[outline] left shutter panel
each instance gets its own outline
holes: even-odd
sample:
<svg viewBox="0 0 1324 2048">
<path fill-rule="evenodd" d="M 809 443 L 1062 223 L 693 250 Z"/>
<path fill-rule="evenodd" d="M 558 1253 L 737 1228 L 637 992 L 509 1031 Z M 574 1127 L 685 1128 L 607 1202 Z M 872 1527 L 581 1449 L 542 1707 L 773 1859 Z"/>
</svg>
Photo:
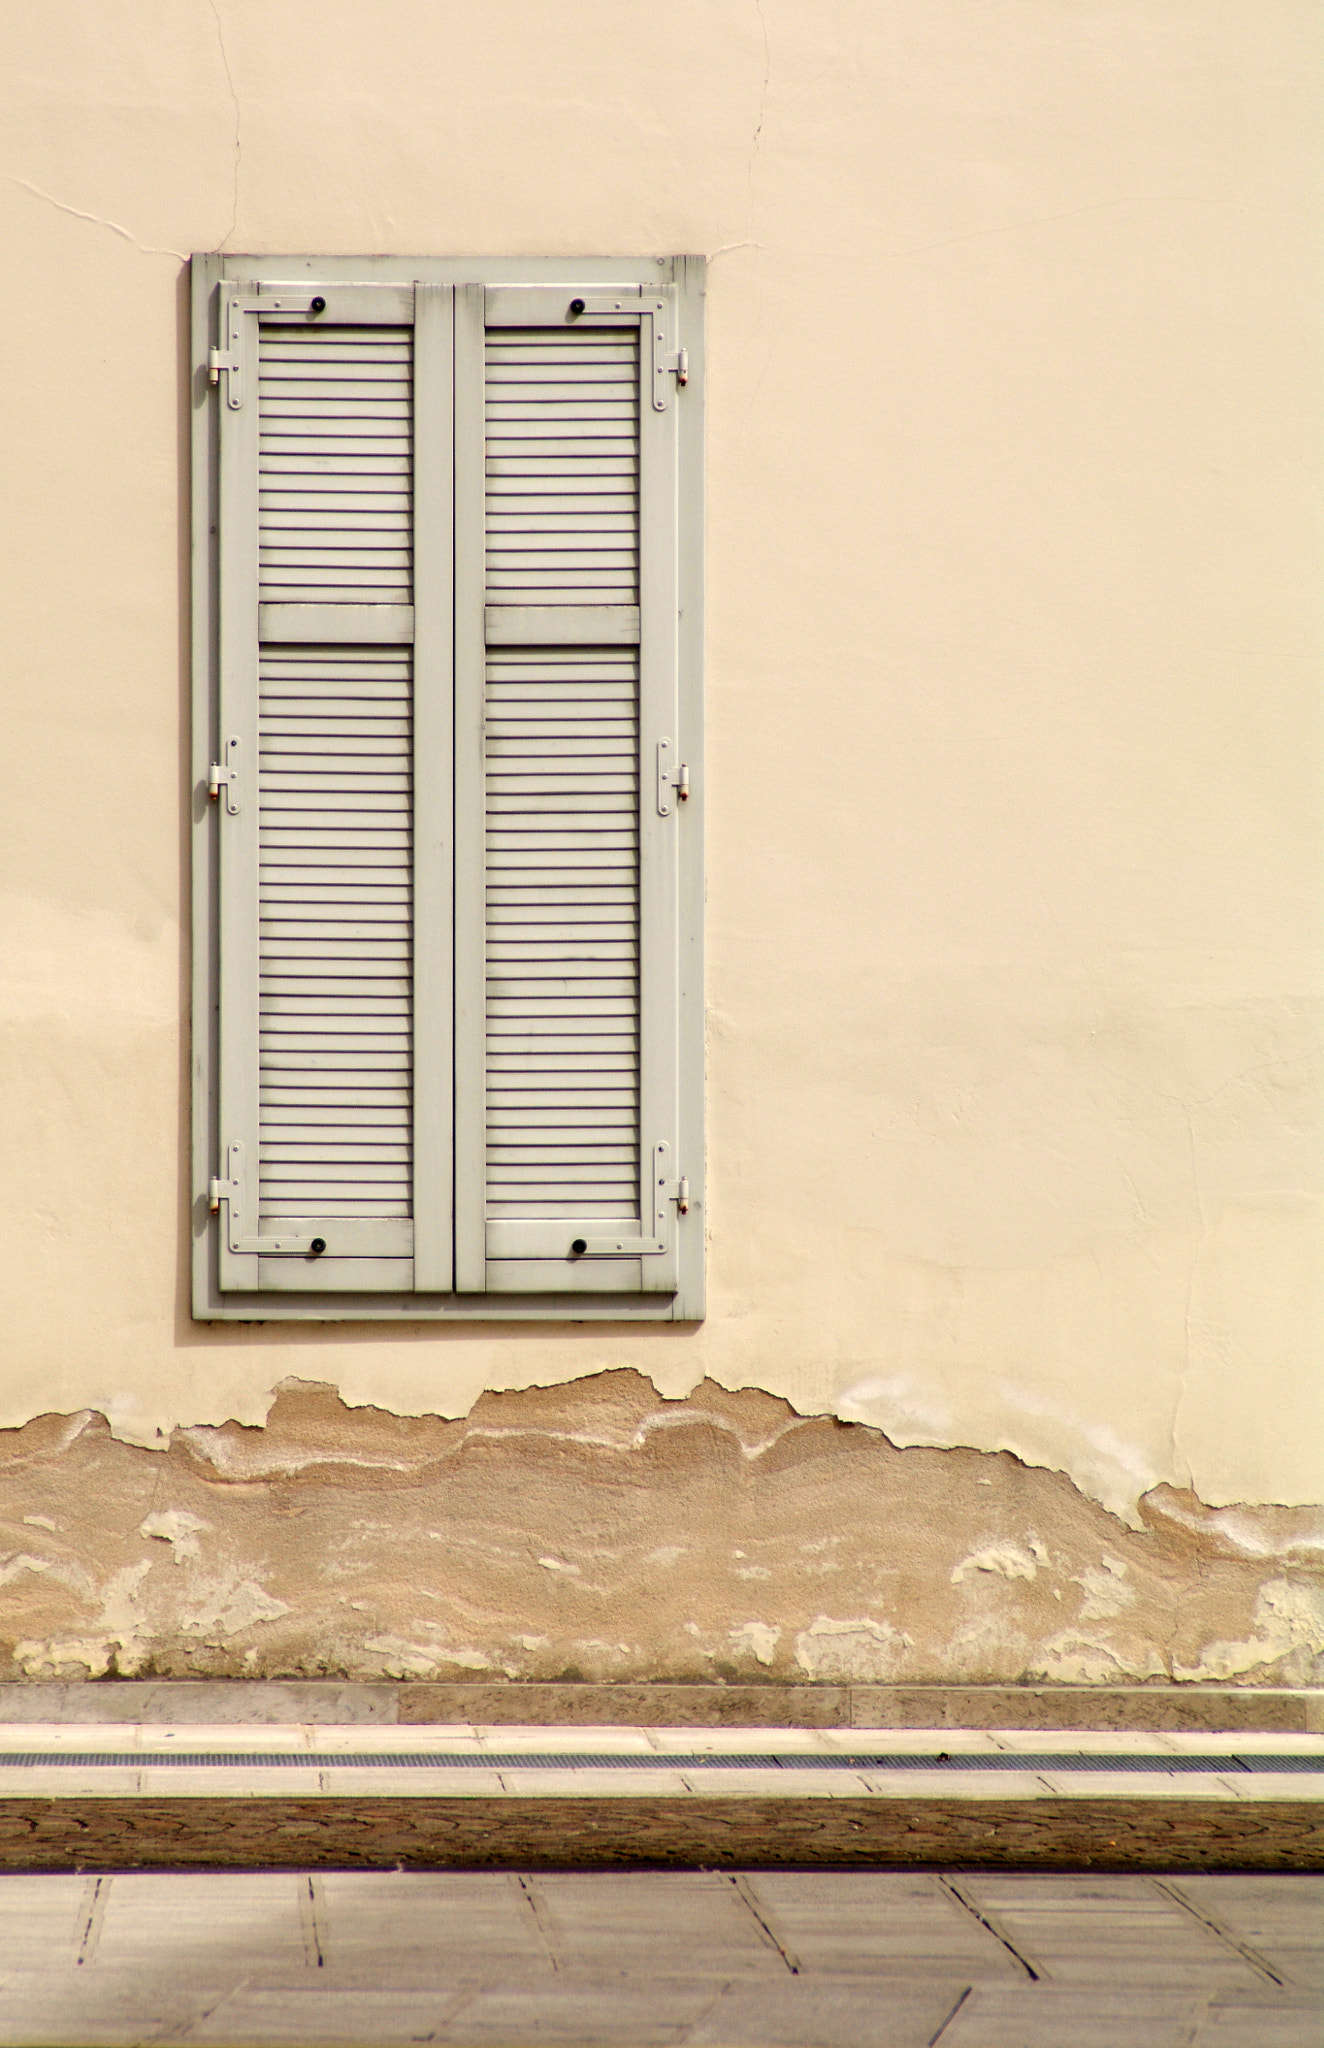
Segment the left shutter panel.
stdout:
<svg viewBox="0 0 1324 2048">
<path fill-rule="evenodd" d="M 450 325 L 449 293 L 409 287 L 300 286 L 297 292 L 230 290 L 221 307 L 230 365 L 221 401 L 219 825 L 220 835 L 220 1072 L 217 1182 L 221 1287 L 304 1292 L 410 1290 L 420 1238 L 430 1286 L 449 1284 L 449 1060 L 446 1052 L 451 972 L 437 933 L 449 931 L 449 507 Z"/>
</svg>

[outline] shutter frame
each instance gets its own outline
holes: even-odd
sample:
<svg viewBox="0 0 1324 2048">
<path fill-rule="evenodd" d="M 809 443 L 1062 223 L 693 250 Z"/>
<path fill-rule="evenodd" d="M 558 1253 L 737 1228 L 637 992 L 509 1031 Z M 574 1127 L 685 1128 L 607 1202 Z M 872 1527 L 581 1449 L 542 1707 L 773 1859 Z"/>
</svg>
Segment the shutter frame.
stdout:
<svg viewBox="0 0 1324 2048">
<path fill-rule="evenodd" d="M 193 258 L 194 367 L 192 432 L 194 721 L 193 1257 L 193 1313 L 204 1320 L 368 1318 L 450 1320 L 688 1320 L 703 1316 L 702 786 L 701 759 L 702 625 L 703 259 L 516 259 L 231 257 L 210 255 Z M 658 285 L 674 284 L 676 322 L 667 344 L 688 351 L 689 380 L 682 404 L 669 384 L 679 455 L 679 757 L 689 764 L 691 794 L 680 839 L 679 912 L 676 923 L 679 1005 L 677 1168 L 689 1178 L 690 1216 L 678 1236 L 679 1282 L 655 1293 L 640 1292 L 620 1259 L 595 1291 L 529 1290 L 545 1276 L 530 1272 L 519 1292 L 446 1293 L 442 1286 L 388 1287 L 347 1258 L 336 1283 L 324 1264 L 315 1288 L 302 1283 L 306 1261 L 262 1257 L 258 1285 L 219 1285 L 218 1239 L 227 1217 L 208 1213 L 208 1181 L 227 1174 L 220 1129 L 220 916 L 217 903 L 224 805 L 206 802 L 208 768 L 218 758 L 220 527 L 219 417 L 226 404 L 224 372 L 218 390 L 207 383 L 208 352 L 228 337 L 219 329 L 220 297 L 303 295 L 333 287 L 341 306 L 352 291 L 367 313 L 383 317 L 390 298 L 416 300 L 420 287 L 440 287 L 483 302 L 487 292 L 531 286 L 542 296 L 549 283 L 556 295 L 655 294 Z M 372 642 L 403 644 L 415 629 L 406 608 L 374 606 Z M 259 630 L 285 630 L 268 597 Z M 333 617 L 323 625 L 350 625 L 358 642 L 362 624 Z M 456 1106 L 458 1135 L 466 1099 L 462 1088 Z M 617 643 L 629 645 L 630 629 L 620 621 Z M 456 642 L 462 644 L 465 624 L 456 617 Z M 458 1020 L 464 989 L 454 984 Z M 499 612 L 490 641 L 502 638 Z M 456 535 L 457 569 L 464 545 Z"/>
</svg>

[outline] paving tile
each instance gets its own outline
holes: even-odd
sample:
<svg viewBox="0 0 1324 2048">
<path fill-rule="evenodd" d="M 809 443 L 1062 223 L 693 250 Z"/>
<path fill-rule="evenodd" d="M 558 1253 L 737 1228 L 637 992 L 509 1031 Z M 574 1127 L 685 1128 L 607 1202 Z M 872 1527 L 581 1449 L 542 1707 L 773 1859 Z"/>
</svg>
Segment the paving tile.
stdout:
<svg viewBox="0 0 1324 2048">
<path fill-rule="evenodd" d="M 1300 1875 L 1277 1876 L 1182 1877 L 1163 1880 L 1173 1890 L 1224 1929 L 1230 1939 L 1247 1944 L 1294 1987 L 1324 1989 L 1324 1876 Z"/>
<path fill-rule="evenodd" d="M 1243 2004 L 1213 2001 L 1201 2015 L 1191 2038 L 1191 2048 L 1317 2048 L 1324 2037 L 1324 2001 L 1317 1997 L 1305 1999 L 1278 1997 L 1271 2002 L 1266 2000 Z"/>
<path fill-rule="evenodd" d="M 1061 1893 L 1053 1893 L 1042 1879 L 1011 1880 L 977 1875 L 960 1879 L 961 1893 L 991 1916 L 1044 1979 L 1058 1983 L 1114 1983 L 1121 1972 L 1129 1984 L 1189 1985 L 1209 1991 L 1240 1985 L 1252 1991 L 1265 1986 L 1254 1965 L 1160 1891 L 1141 1880 L 1118 1880 L 1109 1888 L 1104 1880 L 1067 1880 Z"/>
<path fill-rule="evenodd" d="M 623 1769 L 580 1767 L 569 1769 L 530 1767 L 501 1773 L 500 1786 L 505 1793 L 523 1798 L 638 1798 L 686 1797 L 690 1791 L 685 1778 L 677 1771 L 655 1769 L 639 1772 Z"/>
<path fill-rule="evenodd" d="M 541 1753 L 556 1752 L 589 1753 L 604 1751 L 612 1754 L 651 1753 L 657 1745 L 642 1728 L 607 1725 L 589 1726 L 518 1727 L 491 1724 L 476 1726 L 475 1734 L 482 1749 L 507 1753 L 528 1752 Z"/>
<path fill-rule="evenodd" d="M 956 1781 L 942 1772 L 898 1770 L 860 1773 L 861 1780 L 866 1791 L 896 1799 L 961 1801 L 994 1800 L 1041 1800 L 1054 1795 L 1038 1773 L 1002 1770 L 962 1772 Z"/>
<path fill-rule="evenodd" d="M 299 1879 L 292 1874 L 208 1873 L 136 1873 L 114 1876 L 107 1881 L 96 1958 L 96 1967 L 122 1971 L 136 1967 L 155 1973 L 168 1969 L 245 1970 L 256 1966 L 305 1967 L 308 1953 L 305 1917 L 300 1911 Z"/>
<path fill-rule="evenodd" d="M 964 1981 L 1019 1982 L 1024 1974 L 1000 1941 L 930 1876 L 875 1872 L 791 1873 L 759 1872 L 740 1881 L 772 1931 L 808 1974 L 887 1977 L 892 1982 L 905 1975 L 959 1977 Z"/>
<path fill-rule="evenodd" d="M 5 1974 L 0 1980 L 0 2043 L 5 2048 L 92 2048 L 137 2048 L 138 2043 L 182 2041 L 191 2037 L 191 2027 L 232 1994 L 233 1978 L 211 1984 L 191 1974 L 186 1980 L 168 1970 L 153 1974 L 142 1970 L 70 1969 L 51 1971 L 38 1969 Z"/>
<path fill-rule="evenodd" d="M 344 1989 L 306 1989 L 251 1985 L 240 1987 L 195 2024 L 187 2037 L 190 2042 L 232 2043 L 243 2048 L 283 2048 L 286 2043 L 315 2044 L 315 2048 L 331 2048 L 331 2044 L 371 2044 L 371 2048 L 395 2048 L 395 2044 L 442 2040 L 447 2017 L 470 1998 L 473 1992 L 453 1989 L 402 1991 L 387 1987 Z"/>
<path fill-rule="evenodd" d="M 79 1875 L 52 1875 L 29 1878 L 0 1877 L 0 1971 L 74 1965 L 101 1893 L 97 1879 Z"/>
<path fill-rule="evenodd" d="M 313 1793 L 364 1802 L 377 1798 L 502 1798 L 514 1787 L 495 1770 L 462 1766 L 433 1768 L 413 1765 L 396 1768 L 341 1766 L 320 1769 L 314 1773 Z M 282 1771 L 278 1782 L 259 1785 L 252 1789 L 269 1795 L 284 1795 L 287 1775 Z"/>
<path fill-rule="evenodd" d="M 337 1978 L 354 1972 L 400 1989 L 407 1983 L 447 1977 L 456 1981 L 491 1971 L 531 1970 L 541 1977 L 552 1968 L 535 1916 L 516 1879 L 503 1873 L 329 1873 L 297 1881 L 308 1888 L 324 1968 Z"/>
<path fill-rule="evenodd" d="M 874 1751 L 889 1754 L 988 1754 L 1004 1746 L 991 1731 L 942 1728 L 892 1728 L 884 1726 L 822 1731 L 823 1747 L 846 1752 Z"/>
<path fill-rule="evenodd" d="M 737 1983 L 724 1990 L 700 2022 L 684 2037 L 687 2048 L 801 2048 L 926 2048 L 961 1999 L 966 1986 L 957 1978 L 914 1986 L 840 1985 L 828 1981 L 793 1980 L 775 1990 Z"/>
<path fill-rule="evenodd" d="M 493 2048 L 534 2048 L 534 2044 L 603 2044 L 603 2048 L 667 2048 L 685 2041 L 716 1997 L 713 1989 L 650 1984 L 635 1987 L 578 1985 L 563 1988 L 520 1990 L 498 1988 L 456 1992 L 322 1991 L 252 1988 L 241 1990 L 194 2028 L 189 2040 L 275 2047 L 285 2043 L 372 2043 L 374 2048 L 421 2040 L 461 2044 L 493 2044 Z"/>
<path fill-rule="evenodd" d="M 543 1874 L 523 1880 L 523 1887 L 559 1968 L 568 1972 L 601 1972 L 613 1975 L 722 1979 L 725 1974 L 755 1974 L 779 1980 L 789 1972 L 773 1941 L 739 1891 L 716 1872 L 657 1873 Z"/>
<path fill-rule="evenodd" d="M 1152 1731 L 1141 1729 L 1068 1730 L 1038 1729 L 1019 1730 L 999 1729 L 988 1731 L 998 1747 L 1044 1753 L 1083 1751 L 1100 1754 L 1151 1754 L 1155 1752 L 1177 1755 L 1260 1755 L 1264 1754 L 1319 1755 L 1324 1753 L 1324 1736 L 1299 1732 L 1259 1732 L 1238 1734 L 1213 1730 L 1183 1731 Z M 955 1734 L 949 1730 L 949 1740 L 942 1746 L 951 1747 Z"/>
<path fill-rule="evenodd" d="M 976 1986 L 941 2034 L 941 2048 L 1188 2048 L 1205 2003 L 1200 1993 L 1184 1990 L 1111 1991 L 1092 1987 L 1088 1992 L 1040 1985 L 1005 1991 Z"/>
</svg>

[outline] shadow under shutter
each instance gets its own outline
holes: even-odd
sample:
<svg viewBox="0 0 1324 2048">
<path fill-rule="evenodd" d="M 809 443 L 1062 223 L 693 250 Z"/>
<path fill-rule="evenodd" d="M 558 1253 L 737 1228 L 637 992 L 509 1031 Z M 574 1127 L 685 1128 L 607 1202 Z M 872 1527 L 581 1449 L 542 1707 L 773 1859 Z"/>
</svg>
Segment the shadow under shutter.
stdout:
<svg viewBox="0 0 1324 2048">
<path fill-rule="evenodd" d="M 649 1293 L 675 1290 L 685 1188 L 677 1152 L 677 837 L 682 770 L 677 747 L 676 426 L 674 294 L 633 288 L 463 287 L 456 296 L 456 1286 L 461 1293 Z"/>
<path fill-rule="evenodd" d="M 450 1189 L 451 289 L 302 283 L 297 287 L 226 285 L 221 296 L 219 732 L 213 781 L 220 816 L 219 1169 L 210 1196 L 222 1213 L 220 1284 L 222 1289 L 404 1291 L 450 1285 Z"/>
</svg>

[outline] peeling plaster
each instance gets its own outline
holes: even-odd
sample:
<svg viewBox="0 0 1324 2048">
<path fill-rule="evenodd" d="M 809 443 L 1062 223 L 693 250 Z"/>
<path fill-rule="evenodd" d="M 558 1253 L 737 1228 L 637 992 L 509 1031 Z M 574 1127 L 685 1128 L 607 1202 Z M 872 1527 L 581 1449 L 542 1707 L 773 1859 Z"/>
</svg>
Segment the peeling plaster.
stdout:
<svg viewBox="0 0 1324 2048">
<path fill-rule="evenodd" d="M 47 1417 L 0 1437 L 0 1676 L 79 1679 L 111 1675 L 393 1678 L 773 1678 L 818 1681 L 1317 1684 L 1324 1675 L 1324 1512 L 1306 1509 L 1210 1509 L 1188 1492 L 1160 1486 L 1142 1499 L 1138 1529 L 1109 1513 L 1065 1479 L 1004 1454 L 896 1446 L 870 1426 L 800 1416 L 775 1397 L 703 1383 L 686 1399 L 665 1400 L 642 1374 L 623 1370 L 557 1387 L 484 1395 L 462 1420 L 347 1407 L 332 1387 L 286 1381 L 261 1428 L 235 1423 L 177 1430 L 161 1451 L 124 1444 L 101 1416 Z"/>
</svg>

